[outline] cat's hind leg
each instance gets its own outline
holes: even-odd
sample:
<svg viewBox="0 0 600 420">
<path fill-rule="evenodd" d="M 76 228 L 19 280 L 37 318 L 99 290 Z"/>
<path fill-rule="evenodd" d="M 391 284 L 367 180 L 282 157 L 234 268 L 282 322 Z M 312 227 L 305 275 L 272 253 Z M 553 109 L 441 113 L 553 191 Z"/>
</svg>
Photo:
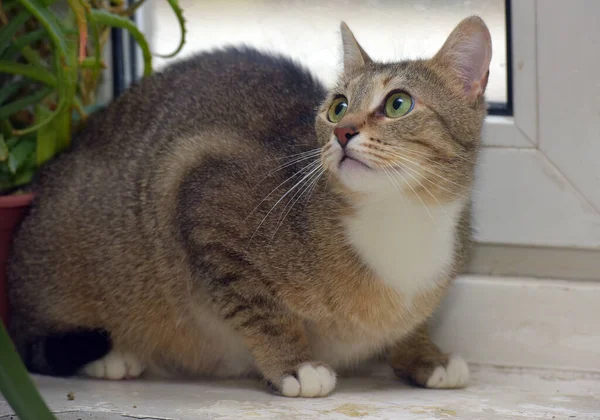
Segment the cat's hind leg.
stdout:
<svg viewBox="0 0 600 420">
<path fill-rule="evenodd" d="M 450 356 L 445 354 L 432 342 L 426 325 L 422 325 L 394 346 L 391 351 L 389 361 L 396 375 L 402 379 L 406 379 L 421 387 L 443 389 L 463 388 L 467 386 L 469 378 L 469 370 L 465 361 L 459 356 Z"/>
<path fill-rule="evenodd" d="M 79 372 L 82 375 L 94 378 L 112 380 L 133 379 L 141 376 L 145 369 L 144 363 L 137 357 L 134 354 L 113 349 L 108 354 L 101 358 L 85 365 Z"/>
</svg>

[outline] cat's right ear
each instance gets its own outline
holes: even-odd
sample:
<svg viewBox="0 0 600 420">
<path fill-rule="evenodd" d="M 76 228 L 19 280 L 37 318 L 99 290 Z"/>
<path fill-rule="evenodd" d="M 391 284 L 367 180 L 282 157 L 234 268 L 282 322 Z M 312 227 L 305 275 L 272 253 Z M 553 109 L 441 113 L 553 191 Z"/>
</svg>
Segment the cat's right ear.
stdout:
<svg viewBox="0 0 600 420">
<path fill-rule="evenodd" d="M 357 41 L 349 27 L 345 22 L 341 22 L 340 26 L 343 46 L 343 53 L 344 71 L 348 73 L 358 70 L 367 63 L 372 61 L 370 58 Z"/>
<path fill-rule="evenodd" d="M 489 76 L 489 69 L 492 53 L 491 37 L 488 29 L 482 19 L 476 16 L 472 16 L 461 21 L 450 35 L 438 53 L 431 60 L 442 67 L 445 71 L 449 70 L 453 72 L 455 77 L 462 82 L 465 95 L 468 101 L 472 102 L 484 94 Z"/>
</svg>

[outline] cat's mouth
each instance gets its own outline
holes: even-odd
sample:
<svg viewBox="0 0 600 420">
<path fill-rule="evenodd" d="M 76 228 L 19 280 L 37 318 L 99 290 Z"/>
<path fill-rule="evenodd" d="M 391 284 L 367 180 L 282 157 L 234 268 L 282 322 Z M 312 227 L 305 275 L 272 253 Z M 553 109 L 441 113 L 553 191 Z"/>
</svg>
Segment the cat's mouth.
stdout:
<svg viewBox="0 0 600 420">
<path fill-rule="evenodd" d="M 371 170 L 372 168 L 365 163 L 358 159 L 347 154 L 344 154 L 341 159 L 339 163 L 339 168 L 343 169 L 347 168 L 350 169 L 357 168 L 355 169 Z"/>
</svg>

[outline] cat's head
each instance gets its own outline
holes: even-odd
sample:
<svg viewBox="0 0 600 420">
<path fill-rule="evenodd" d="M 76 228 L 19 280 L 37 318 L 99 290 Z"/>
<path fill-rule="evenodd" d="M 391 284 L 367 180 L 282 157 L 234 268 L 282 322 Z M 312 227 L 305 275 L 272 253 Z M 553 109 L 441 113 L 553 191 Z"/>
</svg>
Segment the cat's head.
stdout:
<svg viewBox="0 0 600 420">
<path fill-rule="evenodd" d="M 322 147 L 322 164 L 349 191 L 363 193 L 391 193 L 411 196 L 418 195 L 421 200 L 433 203 L 452 201 L 467 194 L 471 185 L 482 125 L 486 110 L 484 96 L 492 51 L 490 34 L 484 22 L 479 17 L 471 17 L 464 20 L 456 27 L 438 53 L 432 59 L 386 63 L 375 63 L 358 43 L 349 28 L 343 22 L 341 26 L 344 55 L 344 71 L 318 112 L 316 130 Z"/>
</svg>

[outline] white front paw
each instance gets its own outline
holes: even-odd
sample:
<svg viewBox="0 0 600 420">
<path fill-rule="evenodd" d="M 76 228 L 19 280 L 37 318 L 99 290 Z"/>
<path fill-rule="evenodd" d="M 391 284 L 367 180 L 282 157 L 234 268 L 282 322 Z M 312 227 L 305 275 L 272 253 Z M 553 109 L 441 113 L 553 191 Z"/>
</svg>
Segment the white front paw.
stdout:
<svg viewBox="0 0 600 420">
<path fill-rule="evenodd" d="M 335 387 L 336 383 L 336 375 L 331 368 L 325 365 L 318 365 L 311 363 L 304 363 L 297 368 L 296 376 L 290 375 L 286 376 L 282 381 L 281 390 L 282 395 L 289 397 L 322 397 L 331 393 Z"/>
<path fill-rule="evenodd" d="M 469 376 L 469 369 L 467 363 L 459 356 L 452 356 L 445 367 L 441 366 L 436 367 L 427 381 L 426 386 L 428 388 L 446 389 L 457 388 L 463 388 L 468 384 Z"/>
<path fill-rule="evenodd" d="M 81 369 L 80 374 L 87 376 L 101 379 L 116 380 L 138 378 L 143 372 L 145 367 L 139 359 L 133 354 L 116 350 L 112 350 L 111 352 L 102 358 L 88 364 Z"/>
</svg>

